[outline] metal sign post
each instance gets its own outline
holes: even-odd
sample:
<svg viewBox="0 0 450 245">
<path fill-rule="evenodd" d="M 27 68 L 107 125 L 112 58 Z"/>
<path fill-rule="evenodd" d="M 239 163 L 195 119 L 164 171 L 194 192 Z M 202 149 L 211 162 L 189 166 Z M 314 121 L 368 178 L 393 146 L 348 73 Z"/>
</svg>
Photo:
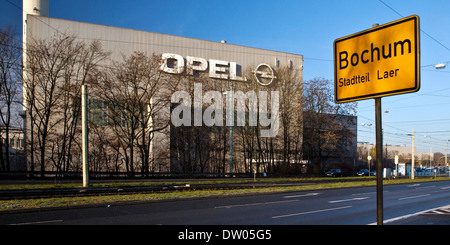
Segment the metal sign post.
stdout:
<svg viewBox="0 0 450 245">
<path fill-rule="evenodd" d="M 383 194 L 382 135 L 382 122 L 381 97 L 416 92 L 420 89 L 420 35 L 419 18 L 416 14 L 393 22 L 382 25 L 375 24 L 371 29 L 334 40 L 334 63 L 335 103 L 342 103 L 367 99 L 375 99 L 376 143 L 376 157 L 377 225 L 383 225 Z"/>
<path fill-rule="evenodd" d="M 382 119 L 381 117 L 382 113 L 381 102 L 381 98 L 375 98 L 375 110 L 376 132 L 376 179 L 377 201 L 377 225 L 383 225 L 383 177 L 382 170 L 383 172 L 382 159 L 382 141 L 383 143 L 382 136 Z"/>
</svg>

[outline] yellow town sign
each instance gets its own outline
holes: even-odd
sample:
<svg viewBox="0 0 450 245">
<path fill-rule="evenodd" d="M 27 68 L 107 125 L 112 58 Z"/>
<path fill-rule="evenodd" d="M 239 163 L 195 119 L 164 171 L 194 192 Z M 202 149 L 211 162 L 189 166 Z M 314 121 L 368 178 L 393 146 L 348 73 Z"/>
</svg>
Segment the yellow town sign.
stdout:
<svg viewBox="0 0 450 245">
<path fill-rule="evenodd" d="M 420 58 L 419 17 L 414 15 L 390 23 L 335 40 L 334 45 L 335 97 L 336 103 L 340 103 L 406 93 L 415 92 L 420 89 Z"/>
</svg>

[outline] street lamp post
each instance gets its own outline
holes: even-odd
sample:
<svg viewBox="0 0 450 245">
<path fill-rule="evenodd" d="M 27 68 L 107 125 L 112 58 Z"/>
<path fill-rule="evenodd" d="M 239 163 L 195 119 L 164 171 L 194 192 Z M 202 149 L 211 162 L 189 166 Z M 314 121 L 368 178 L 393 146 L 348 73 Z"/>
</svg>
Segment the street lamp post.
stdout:
<svg viewBox="0 0 450 245">
<path fill-rule="evenodd" d="M 426 135 L 425 134 L 424 138 L 428 138 L 426 137 L 430 138 L 430 147 L 429 162 L 429 167 L 431 168 L 432 151 L 431 142 L 431 137 Z"/>
<path fill-rule="evenodd" d="M 227 106 L 227 117 L 227 124 L 229 127 L 229 135 L 230 133 L 229 140 L 229 148 L 230 146 L 229 155 L 229 169 L 230 177 L 233 177 L 233 134 L 234 114 L 234 107 L 233 88 L 233 84 L 230 80 L 229 86 L 230 84 L 230 91 L 222 93 L 227 95 L 227 101 L 228 99 Z"/>
<path fill-rule="evenodd" d="M 449 175 L 449 179 L 450 177 L 450 166 L 446 165 L 448 164 L 447 159 L 448 161 L 447 157 L 448 151 L 448 143 L 450 140 L 447 140 L 446 143 L 446 148 L 445 157 L 445 161 L 444 166 L 447 167 Z"/>
<path fill-rule="evenodd" d="M 367 158 L 368 162 L 369 175 L 370 177 L 370 163 L 371 159 L 372 159 L 370 154 L 371 150 L 370 148 L 371 134 L 371 128 L 372 124 L 370 123 L 367 124 L 363 123 L 362 122 L 361 126 L 369 126 L 369 141 L 368 154 Z"/>
<path fill-rule="evenodd" d="M 388 150 L 387 135 L 387 113 L 390 113 L 388 112 L 390 111 L 386 110 L 383 112 L 386 113 L 385 122 L 384 138 L 386 139 L 386 158 L 385 167 L 387 167 L 388 161 Z"/>
<path fill-rule="evenodd" d="M 414 146 L 415 140 L 414 142 L 415 138 L 415 132 L 416 131 L 412 130 L 412 134 L 409 134 L 407 135 L 412 136 L 412 140 L 411 155 L 411 179 L 414 179 L 415 177 L 415 160 L 414 156 L 415 152 Z"/>
</svg>

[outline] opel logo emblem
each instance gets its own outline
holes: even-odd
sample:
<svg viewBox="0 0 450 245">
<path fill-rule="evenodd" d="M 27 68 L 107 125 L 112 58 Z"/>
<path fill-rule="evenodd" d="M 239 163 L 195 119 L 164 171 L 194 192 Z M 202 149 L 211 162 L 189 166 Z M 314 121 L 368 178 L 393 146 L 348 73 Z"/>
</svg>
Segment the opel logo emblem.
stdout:
<svg viewBox="0 0 450 245">
<path fill-rule="evenodd" d="M 272 67 L 266 64 L 259 64 L 253 73 L 258 83 L 264 86 L 269 86 L 276 78 L 275 73 Z"/>
</svg>

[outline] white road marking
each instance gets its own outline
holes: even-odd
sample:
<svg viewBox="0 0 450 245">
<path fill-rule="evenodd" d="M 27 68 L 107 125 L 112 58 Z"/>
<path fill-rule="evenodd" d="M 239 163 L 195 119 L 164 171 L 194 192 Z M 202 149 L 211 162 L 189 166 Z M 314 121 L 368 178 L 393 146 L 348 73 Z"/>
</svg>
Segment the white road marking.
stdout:
<svg viewBox="0 0 450 245">
<path fill-rule="evenodd" d="M 411 214 L 401 216 L 386 220 L 383 221 L 383 224 L 385 224 L 396 221 L 403 219 L 404 219 L 426 213 L 432 211 L 440 209 L 445 209 L 450 208 L 450 205 L 445 206 L 441 207 L 426 210 Z M 376 222 L 368 224 L 369 225 L 376 225 L 377 223 L 378 222 Z"/>
<path fill-rule="evenodd" d="M 353 207 L 351 206 L 344 206 L 342 207 L 333 208 L 327 209 L 317 210 L 304 212 L 298 213 L 288 214 L 284 215 L 274 216 L 272 217 L 273 219 L 289 217 L 302 215 L 316 213 L 332 211 L 337 210 L 349 208 Z"/>
<path fill-rule="evenodd" d="M 422 185 L 420 184 L 410 184 L 412 185 L 408 185 L 408 187 L 414 187 Z"/>
<path fill-rule="evenodd" d="M 242 207 L 253 206 L 260 205 L 277 204 L 282 203 L 293 202 L 300 201 L 298 200 L 286 200 L 282 201 L 278 201 L 268 202 L 255 203 L 241 204 L 231 205 L 217 206 L 213 208 L 225 208 Z"/>
<path fill-rule="evenodd" d="M 431 194 L 425 194 L 423 195 L 412 196 L 408 197 L 400 198 L 397 200 L 402 200 L 409 199 L 418 198 L 426 196 L 429 196 Z"/>
<path fill-rule="evenodd" d="M 328 201 L 328 203 L 337 203 L 351 201 L 357 201 L 367 199 L 370 197 L 361 197 L 359 198 L 355 198 L 343 199 L 331 201 Z"/>
<path fill-rule="evenodd" d="M 319 194 L 320 193 L 310 193 L 306 194 L 298 195 L 284 196 L 284 198 L 293 198 L 302 197 L 311 196 L 315 196 Z"/>
</svg>

